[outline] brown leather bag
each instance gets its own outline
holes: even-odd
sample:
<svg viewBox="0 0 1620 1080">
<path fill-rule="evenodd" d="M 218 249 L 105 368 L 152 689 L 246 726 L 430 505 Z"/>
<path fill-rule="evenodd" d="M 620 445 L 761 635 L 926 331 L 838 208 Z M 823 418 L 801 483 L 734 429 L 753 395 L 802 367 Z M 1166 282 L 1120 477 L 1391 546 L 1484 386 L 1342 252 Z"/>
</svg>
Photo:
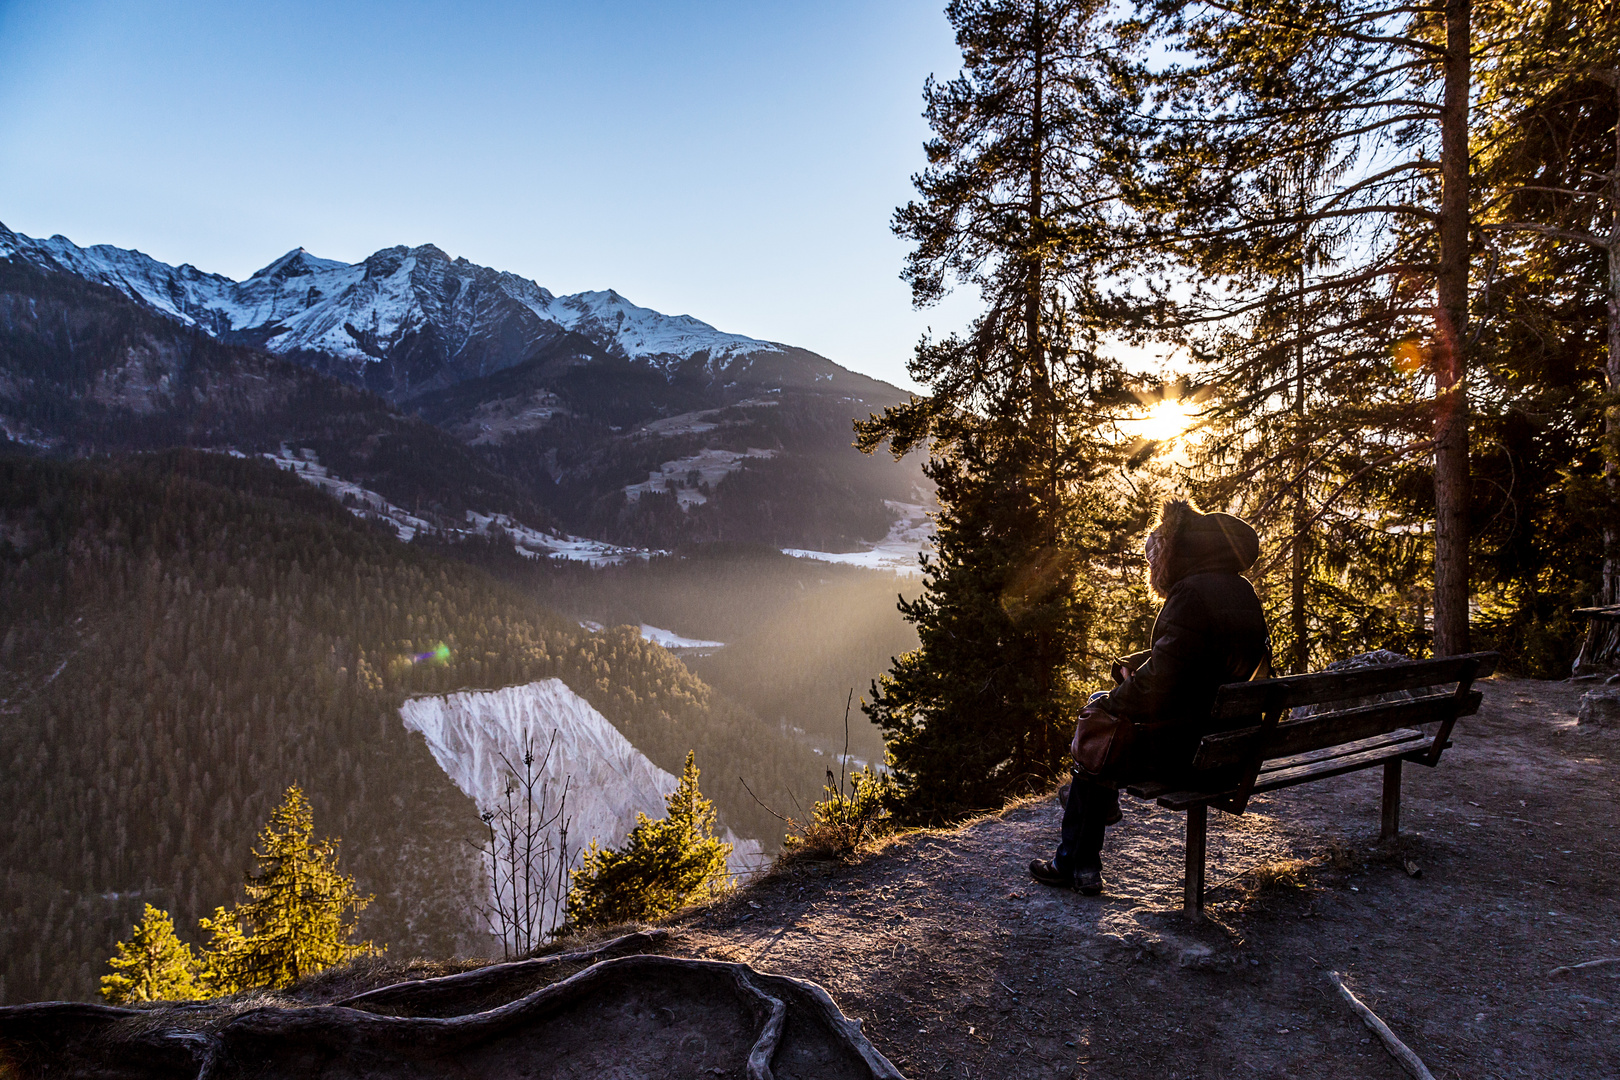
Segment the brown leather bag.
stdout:
<svg viewBox="0 0 1620 1080">
<path fill-rule="evenodd" d="M 1102 776 L 1113 771 L 1124 759 L 1131 747 L 1135 733 L 1131 721 L 1114 715 L 1099 704 L 1090 704 L 1080 712 L 1071 748 L 1072 757 L 1080 771 L 1092 776 Z"/>
</svg>

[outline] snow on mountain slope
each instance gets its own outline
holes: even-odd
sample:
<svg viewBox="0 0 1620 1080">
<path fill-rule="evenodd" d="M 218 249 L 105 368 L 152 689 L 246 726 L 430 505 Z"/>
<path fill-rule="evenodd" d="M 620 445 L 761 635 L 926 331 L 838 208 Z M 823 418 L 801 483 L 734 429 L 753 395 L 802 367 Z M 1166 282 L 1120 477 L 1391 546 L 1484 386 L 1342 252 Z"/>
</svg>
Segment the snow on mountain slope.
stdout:
<svg viewBox="0 0 1620 1080">
<path fill-rule="evenodd" d="M 669 355 L 685 358 L 706 350 L 712 359 L 754 352 L 782 352 L 781 346 L 740 335 L 726 334 L 688 315 L 669 316 L 635 305 L 612 290 L 587 292 L 554 298 L 543 308 L 535 311 L 597 342 L 612 342 L 611 350 L 632 359 Z"/>
<path fill-rule="evenodd" d="M 690 316 L 668 316 L 634 304 L 610 289 L 559 297 L 532 281 L 448 256 L 434 245 L 388 247 L 355 264 L 317 258 L 300 247 L 239 282 L 189 266 L 173 267 L 139 252 L 103 245 L 83 249 L 60 235 L 38 241 L 0 226 L 0 257 L 19 257 L 114 288 L 172 318 L 215 335 L 248 338 L 279 354 L 321 354 L 361 370 L 425 334 L 457 369 L 456 378 L 479 376 L 525 358 L 524 353 L 566 332 L 578 333 L 616 357 L 670 364 L 705 353 L 711 365 L 748 353 L 784 351 L 780 345 L 721 331 Z"/>
<path fill-rule="evenodd" d="M 922 573 L 919 553 L 933 554 L 933 523 L 930 517 L 930 509 L 925 505 L 884 500 L 887 506 L 899 515 L 885 537 L 865 550 L 850 552 L 829 552 L 790 548 L 781 549 L 784 554 L 799 558 L 894 572 L 902 577 L 919 577 Z"/>
<path fill-rule="evenodd" d="M 566 782 L 569 844 L 576 854 L 593 838 L 603 847 L 619 847 L 636 823 L 638 812 L 655 819 L 665 816 L 664 798 L 677 787 L 677 778 L 654 765 L 600 713 L 559 679 L 552 678 L 519 686 L 409 699 L 398 710 L 406 729 L 422 733 L 435 760 L 455 784 L 478 804 L 481 812 L 493 812 L 504 804 L 509 762 L 521 763 L 526 746 L 532 746 L 537 761 L 551 748 L 543 773 L 551 798 L 559 798 Z M 734 845 L 728 864 L 732 874 L 756 873 L 764 861 L 760 845 L 721 829 L 722 838 Z"/>
<path fill-rule="evenodd" d="M 519 555 L 529 558 L 549 558 L 588 563 L 595 566 L 619 565 L 631 559 L 646 559 L 661 552 L 621 546 L 574 536 L 540 531 L 521 524 L 505 514 L 483 514 L 470 510 L 466 512 L 467 528 L 442 527 L 415 515 L 388 501 L 380 494 L 330 472 L 314 451 L 304 448 L 294 451 L 284 446 L 276 452 L 261 455 L 272 464 L 305 480 L 336 498 L 355 516 L 391 527 L 402 542 L 409 542 L 420 533 L 454 539 L 501 534 Z"/>
</svg>

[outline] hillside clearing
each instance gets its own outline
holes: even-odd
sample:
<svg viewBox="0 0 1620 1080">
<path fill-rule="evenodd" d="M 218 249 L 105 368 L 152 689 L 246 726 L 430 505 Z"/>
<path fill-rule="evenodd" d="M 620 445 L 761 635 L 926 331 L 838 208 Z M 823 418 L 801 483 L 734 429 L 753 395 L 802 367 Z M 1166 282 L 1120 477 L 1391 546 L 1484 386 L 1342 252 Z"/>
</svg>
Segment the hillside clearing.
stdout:
<svg viewBox="0 0 1620 1080">
<path fill-rule="evenodd" d="M 678 921 L 668 948 L 819 981 L 908 1077 L 1401 1077 L 1405 1074 L 1339 997 L 1327 975 L 1335 969 L 1439 1077 L 1600 1077 L 1620 1074 L 1620 964 L 1549 974 L 1556 968 L 1620 954 L 1620 908 L 1615 904 L 1620 738 L 1576 728 L 1574 710 L 1587 685 L 1492 679 L 1480 715 L 1464 721 L 1438 770 L 1406 769 L 1401 839 L 1378 846 L 1378 770 L 1257 798 L 1241 820 L 1215 813 L 1210 825 L 1208 921 L 1192 926 L 1180 914 L 1182 816 L 1131 799 L 1105 850 L 1106 894 L 1096 899 L 1037 886 L 1024 873 L 1028 859 L 1050 854 L 1061 812 L 1051 797 L 1027 801 L 953 831 L 910 834 L 852 867 L 801 865 Z"/>
</svg>

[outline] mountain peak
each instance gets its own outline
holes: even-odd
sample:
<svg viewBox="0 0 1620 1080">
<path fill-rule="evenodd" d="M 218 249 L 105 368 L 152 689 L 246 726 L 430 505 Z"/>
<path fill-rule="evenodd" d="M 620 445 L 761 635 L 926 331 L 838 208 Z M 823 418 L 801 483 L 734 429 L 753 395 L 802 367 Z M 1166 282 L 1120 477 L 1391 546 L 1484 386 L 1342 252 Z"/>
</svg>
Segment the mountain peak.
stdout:
<svg viewBox="0 0 1620 1080">
<path fill-rule="evenodd" d="M 282 280 L 288 278 L 302 276 L 347 265 L 339 261 L 323 259 L 313 255 L 305 248 L 301 246 L 288 252 L 251 275 L 247 280 L 266 279 Z"/>
</svg>

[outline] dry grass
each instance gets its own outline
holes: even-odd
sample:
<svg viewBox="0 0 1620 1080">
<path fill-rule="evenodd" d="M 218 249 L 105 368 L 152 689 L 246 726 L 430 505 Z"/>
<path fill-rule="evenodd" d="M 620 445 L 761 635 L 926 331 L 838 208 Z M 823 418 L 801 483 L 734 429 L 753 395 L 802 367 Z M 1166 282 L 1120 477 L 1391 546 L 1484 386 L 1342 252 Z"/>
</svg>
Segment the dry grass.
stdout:
<svg viewBox="0 0 1620 1080">
<path fill-rule="evenodd" d="M 1247 894 L 1252 897 L 1292 890 L 1305 889 L 1309 884 L 1309 872 L 1314 860 L 1283 858 L 1264 862 L 1252 868 L 1245 876 Z"/>
</svg>

